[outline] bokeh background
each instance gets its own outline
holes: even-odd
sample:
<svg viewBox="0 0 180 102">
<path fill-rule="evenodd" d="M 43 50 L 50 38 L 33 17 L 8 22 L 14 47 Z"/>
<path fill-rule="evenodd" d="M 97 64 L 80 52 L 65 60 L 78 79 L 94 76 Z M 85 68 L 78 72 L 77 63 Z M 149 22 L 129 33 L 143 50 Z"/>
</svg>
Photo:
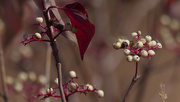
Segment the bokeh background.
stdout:
<svg viewBox="0 0 180 102">
<path fill-rule="evenodd" d="M 179 94 L 180 94 L 180 37 L 180 0 L 55 0 L 57 5 L 60 6 L 77 1 L 81 3 L 86 9 L 89 15 L 90 20 L 96 27 L 95 35 L 90 44 L 85 54 L 83 62 L 80 58 L 78 47 L 70 40 L 60 35 L 57 39 L 59 51 L 62 64 L 63 74 L 63 81 L 67 82 L 69 78 L 69 70 L 75 70 L 79 79 L 76 81 L 80 84 L 86 84 L 88 83 L 94 85 L 96 88 L 104 90 L 105 94 L 104 98 L 99 99 L 95 93 L 90 93 L 86 96 L 83 94 L 76 94 L 70 97 L 70 102 L 120 102 L 129 86 L 135 71 L 135 62 L 127 62 L 122 50 L 117 50 L 113 49 L 112 44 L 114 42 L 119 38 L 131 39 L 131 33 L 141 30 L 142 36 L 151 35 L 156 40 L 162 43 L 164 49 L 157 50 L 155 55 L 150 61 L 146 58 L 142 58 L 139 64 L 139 72 L 140 78 L 131 91 L 127 99 L 127 102 L 162 102 L 162 100 L 159 96 L 159 92 L 161 92 L 160 85 L 161 83 L 165 84 L 168 97 L 166 102 L 179 102 L 180 100 Z M 22 74 L 22 72 L 27 73 L 34 73 L 37 78 L 34 83 L 38 83 L 39 76 L 46 75 L 46 68 L 50 63 L 50 86 L 53 86 L 53 82 L 57 75 L 53 56 L 48 55 L 48 44 L 41 42 L 33 42 L 25 46 L 20 43 L 23 39 L 23 35 L 26 33 L 32 34 L 41 30 L 38 27 L 33 25 L 35 22 L 35 18 L 42 15 L 42 11 L 36 6 L 33 0 L 0 0 L 0 41 L 4 47 L 0 50 L 4 51 L 3 58 L 4 56 L 6 74 L 12 87 L 9 87 L 9 102 L 43 102 L 39 99 L 31 100 L 27 98 L 27 96 L 31 97 L 39 93 L 30 94 L 33 89 L 27 92 L 24 92 L 25 90 L 14 91 L 13 89 L 16 85 L 15 83 Z M 30 80 L 25 80 L 27 87 L 32 87 Z M 50 98 L 50 102 L 59 102 L 59 99 Z M 62 11 L 60 11 L 62 17 L 66 17 Z M 2 95 L 2 86 L 0 83 L 0 92 Z M 41 88 L 46 86 L 41 84 Z M 2 96 L 0 102 L 3 102 Z"/>
</svg>

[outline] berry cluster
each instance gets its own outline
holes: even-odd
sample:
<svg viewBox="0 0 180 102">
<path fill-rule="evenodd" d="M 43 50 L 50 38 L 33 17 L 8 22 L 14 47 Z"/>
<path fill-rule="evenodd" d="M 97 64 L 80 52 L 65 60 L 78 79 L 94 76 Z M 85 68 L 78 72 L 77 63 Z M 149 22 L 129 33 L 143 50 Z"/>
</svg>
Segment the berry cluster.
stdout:
<svg viewBox="0 0 180 102">
<path fill-rule="evenodd" d="M 92 92 L 97 93 L 98 97 L 100 98 L 104 97 L 104 92 L 102 90 L 98 90 L 93 86 L 89 84 L 84 85 L 80 85 L 73 80 L 79 78 L 76 75 L 75 71 L 70 71 L 69 73 L 71 78 L 69 80 L 67 83 L 63 84 L 64 93 L 67 101 L 68 101 L 68 97 L 76 93 L 82 93 L 87 94 L 88 92 Z M 32 97 L 34 98 L 43 97 L 40 99 L 45 99 L 49 97 L 61 98 L 61 96 L 57 94 L 55 90 L 58 89 L 58 79 L 57 77 L 54 81 L 54 82 L 56 85 L 57 86 L 53 88 L 51 87 L 46 90 L 46 93 L 41 93 L 36 96 Z"/>
<path fill-rule="evenodd" d="M 133 61 L 137 62 L 140 61 L 140 57 L 145 57 L 150 59 L 151 57 L 155 55 L 155 54 L 154 50 L 159 48 L 160 49 L 162 48 L 162 44 L 159 42 L 151 39 L 153 38 L 149 35 L 147 35 L 143 38 L 144 37 L 140 37 L 141 33 L 141 31 L 137 31 L 139 32 L 133 32 L 132 35 L 133 40 L 131 41 L 130 41 L 126 39 L 118 39 L 114 44 L 113 42 L 113 46 L 116 50 L 120 49 L 124 49 L 124 53 L 127 57 L 127 61 L 129 62 Z"/>
<path fill-rule="evenodd" d="M 23 43 L 25 45 L 31 42 L 35 41 L 39 41 L 50 42 L 50 39 L 44 39 L 43 36 L 47 35 L 48 31 L 47 27 L 46 27 L 42 25 L 43 21 L 43 18 L 41 17 L 37 17 L 36 19 L 36 23 L 34 25 L 38 26 L 43 29 L 41 32 L 37 32 L 33 34 L 24 34 L 24 40 L 20 43 Z M 62 32 L 67 31 L 72 31 L 70 32 L 75 33 L 77 30 L 77 28 L 72 26 L 70 23 L 66 23 L 65 25 L 61 25 L 56 19 L 52 19 L 52 20 L 48 22 L 52 25 L 50 26 L 53 26 L 53 30 L 52 35 L 53 33 L 53 38 L 51 39 L 56 39 L 58 35 L 59 36 Z"/>
<path fill-rule="evenodd" d="M 19 95 L 20 95 L 29 102 L 33 102 L 32 98 L 32 94 L 36 94 L 43 91 L 44 90 L 43 86 L 47 83 L 46 77 L 43 75 L 39 75 L 39 76 L 33 72 L 20 72 L 17 77 L 13 78 L 14 77 L 8 76 L 6 77 L 6 81 L 8 89 L 10 92 L 14 92 Z"/>
</svg>

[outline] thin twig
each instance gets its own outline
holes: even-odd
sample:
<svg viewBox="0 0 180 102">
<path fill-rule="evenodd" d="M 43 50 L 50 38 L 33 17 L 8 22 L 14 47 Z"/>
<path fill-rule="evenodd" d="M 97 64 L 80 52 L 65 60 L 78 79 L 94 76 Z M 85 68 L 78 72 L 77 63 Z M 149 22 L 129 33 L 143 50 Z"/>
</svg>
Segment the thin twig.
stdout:
<svg viewBox="0 0 180 102">
<path fill-rule="evenodd" d="M 58 84 L 61 97 L 61 101 L 64 102 L 66 102 L 66 100 L 63 89 L 62 84 L 62 77 L 61 64 L 58 52 L 58 50 L 56 42 L 53 38 L 52 32 L 53 32 L 51 28 L 51 26 L 49 22 L 50 18 L 50 17 L 47 13 L 45 8 L 43 11 L 43 15 L 44 15 L 47 27 L 48 31 L 47 29 L 47 34 L 51 42 L 50 43 L 52 50 L 52 52 L 54 56 L 56 63 L 57 72 L 58 76 L 58 83 L 60 84 Z M 45 5 L 44 1 L 43 4 Z"/>
<path fill-rule="evenodd" d="M 1 67 L 0 65 L 1 69 L 0 67 L 1 73 L 1 77 L 3 90 L 4 96 L 3 94 L 4 102 L 8 102 L 8 94 L 6 82 L 5 83 L 6 77 L 5 67 L 3 55 L 3 49 L 2 44 L 1 33 L 0 35 L 0 63 Z"/>
<path fill-rule="evenodd" d="M 52 53 L 51 48 L 49 44 L 47 44 L 47 48 L 46 57 L 46 67 L 45 65 L 46 71 L 45 73 L 47 81 L 45 88 L 46 86 L 46 89 L 49 88 L 50 84 L 49 86 L 50 78 L 50 73 L 51 59 L 51 51 Z M 49 98 L 44 101 L 46 102 L 50 102 L 50 99 Z"/>
<path fill-rule="evenodd" d="M 66 102 L 66 100 L 63 89 L 62 84 L 62 70 L 61 72 L 62 68 L 61 70 L 61 65 L 59 56 L 57 46 L 55 41 L 54 40 L 51 44 L 51 46 L 53 53 L 56 63 L 57 72 L 58 76 L 58 85 L 61 97 L 62 102 Z"/>
<path fill-rule="evenodd" d="M 125 102 L 128 95 L 133 86 L 137 81 L 139 77 L 138 74 L 138 62 L 136 62 L 136 67 L 135 74 L 132 79 L 131 83 L 124 97 L 123 98 L 122 102 Z"/>
</svg>

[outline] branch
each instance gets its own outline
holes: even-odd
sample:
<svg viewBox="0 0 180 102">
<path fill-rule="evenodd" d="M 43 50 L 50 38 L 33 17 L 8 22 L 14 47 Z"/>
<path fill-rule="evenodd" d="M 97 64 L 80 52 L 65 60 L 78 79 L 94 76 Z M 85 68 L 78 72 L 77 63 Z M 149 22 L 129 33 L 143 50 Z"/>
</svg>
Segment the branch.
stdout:
<svg viewBox="0 0 180 102">
<path fill-rule="evenodd" d="M 6 77 L 6 76 L 5 72 L 6 74 L 5 69 L 5 65 L 3 55 L 3 49 L 2 44 L 1 33 L 0 36 L 0 63 L 1 67 L 0 65 L 1 69 L 0 67 L 1 74 L 0 74 L 2 79 L 0 80 L 2 80 L 2 84 L 3 90 L 4 95 L 2 95 L 4 99 L 4 102 L 8 102 L 8 94 L 6 82 L 5 83 Z"/>
<path fill-rule="evenodd" d="M 138 62 L 136 62 L 136 68 L 134 77 L 133 77 L 130 85 L 124 97 L 123 98 L 122 102 L 125 102 L 128 95 L 130 91 L 139 78 L 138 73 Z"/>
<path fill-rule="evenodd" d="M 66 102 L 66 100 L 63 89 L 62 84 L 62 77 L 61 68 L 61 64 L 58 52 L 58 50 L 56 42 L 53 38 L 52 36 L 54 35 L 52 35 L 53 29 L 52 30 L 51 26 L 49 22 L 50 18 L 49 14 L 46 13 L 46 9 L 43 10 L 43 15 L 44 15 L 48 31 L 47 30 L 47 34 L 50 40 L 50 44 L 52 49 L 52 52 L 54 56 L 56 63 L 57 72 L 58 76 L 58 83 L 60 84 L 58 84 L 61 97 L 61 101 L 64 102 Z"/>
</svg>

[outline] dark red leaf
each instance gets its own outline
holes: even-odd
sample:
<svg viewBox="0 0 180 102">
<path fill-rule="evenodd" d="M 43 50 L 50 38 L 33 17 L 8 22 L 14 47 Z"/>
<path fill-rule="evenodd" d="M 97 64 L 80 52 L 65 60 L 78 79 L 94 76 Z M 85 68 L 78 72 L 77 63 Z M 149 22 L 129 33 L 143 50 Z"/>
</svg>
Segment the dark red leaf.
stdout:
<svg viewBox="0 0 180 102">
<path fill-rule="evenodd" d="M 76 3 L 66 5 L 63 7 L 64 9 L 75 10 L 80 12 L 86 15 L 87 15 L 87 13 L 83 6 L 79 3 L 78 2 L 74 2 Z"/>
<path fill-rule="evenodd" d="M 91 40 L 94 35 L 95 31 L 95 26 L 89 22 L 87 13 L 82 5 L 76 2 L 76 3 L 66 5 L 66 6 L 62 8 L 69 18 L 72 24 L 72 26 L 76 27 L 77 28 L 77 32 L 75 33 L 77 38 L 80 52 L 81 58 L 83 59 L 84 54 Z"/>
</svg>

